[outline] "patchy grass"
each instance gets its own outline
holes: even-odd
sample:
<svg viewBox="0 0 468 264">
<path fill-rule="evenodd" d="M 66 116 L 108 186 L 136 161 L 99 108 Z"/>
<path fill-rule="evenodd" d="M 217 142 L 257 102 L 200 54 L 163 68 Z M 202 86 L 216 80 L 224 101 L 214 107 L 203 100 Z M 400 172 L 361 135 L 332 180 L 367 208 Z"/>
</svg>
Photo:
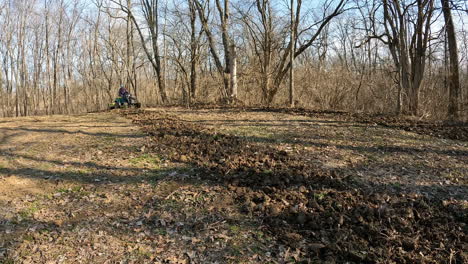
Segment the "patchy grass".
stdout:
<svg viewBox="0 0 468 264">
<path fill-rule="evenodd" d="M 280 137 L 273 131 L 264 127 L 250 126 L 233 126 L 231 127 L 224 127 L 223 130 L 230 134 L 232 134 L 238 136 L 249 138 L 254 138 L 257 140 L 267 142 L 272 140 L 276 141 L 277 140 L 281 140 L 281 137 Z M 215 140 L 217 136 L 218 135 L 214 135 Z"/>
<path fill-rule="evenodd" d="M 144 154 L 137 157 L 133 158 L 132 157 L 129 161 L 131 164 L 139 166 L 143 166 L 154 169 L 159 169 L 161 164 L 161 158 L 158 156 L 154 154 Z"/>
<path fill-rule="evenodd" d="M 113 136 L 103 136 L 102 139 L 106 144 L 111 144 L 116 142 L 117 141 L 117 137 Z"/>
<path fill-rule="evenodd" d="M 45 171 L 51 171 L 55 169 L 55 166 L 53 164 L 44 162 L 42 162 L 38 164 L 37 167 L 38 168 Z"/>
<path fill-rule="evenodd" d="M 229 229 L 231 232 L 232 233 L 235 235 L 237 235 L 240 231 L 241 228 L 239 226 L 235 225 L 231 225 L 230 224 Z"/>
<path fill-rule="evenodd" d="M 24 219 L 31 219 L 35 213 L 39 211 L 41 208 L 41 206 L 39 202 L 38 201 L 34 201 L 34 202 L 29 203 L 26 208 L 22 209 L 19 213 L 19 216 L 23 218 Z"/>
<path fill-rule="evenodd" d="M 79 177 L 80 176 L 84 176 L 89 175 L 93 173 L 93 168 L 80 168 L 72 167 L 67 170 L 71 173 L 74 174 Z"/>
<path fill-rule="evenodd" d="M 314 193 L 313 196 L 314 198 L 320 201 L 324 199 L 325 198 L 327 194 L 326 192 L 321 192 L 323 193 Z"/>
<path fill-rule="evenodd" d="M 78 185 L 67 188 L 60 188 L 55 191 L 58 193 L 80 193 L 85 192 L 83 187 L 81 186 Z"/>
<path fill-rule="evenodd" d="M 6 259 L 1 260 L 3 259 L 0 259 L 2 264 L 13 264 L 17 263 L 13 260 L 15 259 L 9 258 L 4 258 Z"/>
</svg>

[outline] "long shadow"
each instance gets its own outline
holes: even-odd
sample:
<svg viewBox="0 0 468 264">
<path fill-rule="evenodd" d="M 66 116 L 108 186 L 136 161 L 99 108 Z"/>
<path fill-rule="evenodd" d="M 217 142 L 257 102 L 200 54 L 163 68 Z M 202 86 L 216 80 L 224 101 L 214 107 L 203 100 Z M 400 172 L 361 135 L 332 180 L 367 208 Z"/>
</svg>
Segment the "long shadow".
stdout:
<svg viewBox="0 0 468 264">
<path fill-rule="evenodd" d="M 245 119 L 237 120 L 238 119 L 232 120 L 200 119 L 202 120 L 181 120 L 181 121 L 195 124 L 211 126 L 216 126 L 221 124 L 224 126 L 232 127 L 245 126 L 238 123 L 248 123 L 248 127 L 272 128 L 277 127 L 282 127 L 287 128 L 290 122 L 299 122 L 302 127 L 309 127 L 313 128 L 317 126 L 316 124 L 324 123 L 329 127 L 333 127 L 335 123 L 337 127 L 356 127 L 369 128 L 368 123 L 362 121 L 360 125 L 353 121 L 327 120 L 249 120 Z M 359 147 L 348 145 L 334 145 L 337 147 L 343 149 L 348 149 L 357 151 L 374 152 L 381 151 L 393 153 L 409 153 L 413 152 L 418 153 L 433 152 L 439 154 L 453 156 L 468 156 L 468 151 L 448 150 L 423 149 L 407 147 L 381 146 L 383 147 Z M 327 146 L 326 144 L 316 143 L 309 140 L 310 136 L 306 137 L 302 134 L 292 133 L 291 136 L 295 136 L 296 140 L 290 140 L 287 134 L 280 133 L 281 142 L 286 143 L 299 144 L 307 146 Z M 275 139 L 264 137 L 246 136 L 247 139 L 251 141 L 263 143 L 277 143 L 279 142 Z M 313 113 L 339 113 L 346 114 L 345 112 L 325 111 L 313 111 Z M 369 142 L 373 141 L 370 139 L 366 141 L 358 140 L 361 142 Z M 288 109 L 278 109 L 277 111 L 281 112 Z M 396 128 L 391 126 L 382 126 L 380 127 Z M 297 140 L 297 138 L 302 138 L 302 140 Z M 300 108 L 297 112 L 301 112 Z M 275 112 L 276 110 L 271 110 Z M 462 126 L 467 126 L 466 124 Z"/>
<path fill-rule="evenodd" d="M 10 140 L 18 136 L 21 136 L 25 134 L 27 132 L 13 132 L 15 133 L 7 134 L 2 133 L 0 140 L 0 146 L 4 144 L 9 143 Z M 0 130 L 1 132 L 1 128 Z"/>
<path fill-rule="evenodd" d="M 317 127 L 321 124 L 325 124 L 329 127 L 359 127 L 364 128 L 369 126 L 362 124 L 358 124 L 346 122 L 338 121 L 330 121 L 326 120 L 322 121 L 308 120 L 263 120 L 198 120 L 194 121 L 190 120 L 184 120 L 184 122 L 193 123 L 210 126 L 214 126 L 222 124 L 224 126 L 229 126 L 233 127 L 242 126 L 245 124 L 238 124 L 241 123 L 248 123 L 248 127 L 269 127 L 273 128 L 278 127 L 286 127 L 292 123 L 299 123 L 301 126 L 311 128 Z"/>
<path fill-rule="evenodd" d="M 442 150 L 427 148 L 423 149 L 419 148 L 395 146 L 358 146 L 338 144 L 322 143 L 312 141 L 310 137 L 302 140 L 296 138 L 293 140 L 287 138 L 289 137 L 280 136 L 282 143 L 297 144 L 303 146 L 312 146 L 322 148 L 326 148 L 331 146 L 340 149 L 349 150 L 361 154 L 365 153 L 372 154 L 376 153 L 385 155 L 390 154 L 420 154 L 435 153 L 439 155 L 443 155 L 460 158 L 465 161 L 468 156 L 468 151 L 458 150 Z M 456 199 L 461 200 L 465 199 L 468 192 L 466 185 L 458 184 L 444 184 L 445 179 L 441 179 L 442 185 L 433 184 L 424 186 L 412 184 L 407 185 L 398 183 L 379 186 L 378 184 L 356 180 L 359 177 L 353 177 L 353 183 L 361 182 L 359 186 L 367 188 L 371 183 L 371 188 L 387 189 L 392 189 L 400 193 L 415 192 L 425 195 L 429 197 L 433 197 L 432 193 L 436 193 L 436 196 L 442 199 Z M 349 173 L 349 171 L 368 171 L 389 170 L 394 171 L 399 168 L 402 172 L 413 171 L 415 174 L 419 174 L 419 171 L 444 172 L 451 169 L 450 167 L 440 168 L 423 165 L 415 167 L 407 163 L 387 162 L 384 164 L 374 164 L 356 165 L 351 168 L 342 169 L 344 173 Z M 261 144 L 278 144 L 277 140 L 265 137 L 245 136 L 244 139 L 250 142 L 255 142 Z M 378 181 L 385 180 L 384 178 L 375 179 Z M 339 173 L 340 169 L 333 169 Z M 400 169 L 405 166 L 404 170 Z"/>
<path fill-rule="evenodd" d="M 406 153 L 410 154 L 417 153 L 423 154 L 428 153 L 435 153 L 440 155 L 444 155 L 458 157 L 468 157 L 468 151 L 462 150 L 443 150 L 427 148 L 406 147 L 400 146 L 357 146 L 340 144 L 332 143 L 334 144 L 316 142 L 312 141 L 310 137 L 306 137 L 301 139 L 300 140 L 301 136 L 295 135 L 296 138 L 293 140 L 288 137 L 280 137 L 282 143 L 297 144 L 304 146 L 313 146 L 322 148 L 332 146 L 340 149 L 351 150 L 360 153 L 380 153 L 384 152 L 393 153 Z M 253 142 L 262 143 L 278 143 L 278 140 L 273 138 L 253 136 L 245 136 L 244 138 L 249 141 Z M 371 140 L 367 141 L 371 143 Z"/>
<path fill-rule="evenodd" d="M 142 169 L 130 168 L 108 167 L 107 168 L 90 172 L 85 169 L 85 171 L 78 170 L 74 171 L 53 171 L 45 169 L 29 168 L 0 168 L 0 175 L 8 176 L 13 175 L 20 177 L 35 179 L 48 179 L 51 181 L 67 181 L 75 183 L 88 184 L 106 184 L 119 183 L 123 184 L 135 182 L 140 182 L 143 180 L 150 180 L 173 171 L 174 170 L 154 169 Z M 84 168 L 92 169 L 96 167 L 89 166 Z"/>
<path fill-rule="evenodd" d="M 291 119 L 289 120 L 285 119 L 277 120 L 273 119 L 269 120 L 249 119 L 234 119 L 230 120 L 224 119 L 199 119 L 195 120 L 180 120 L 184 122 L 204 124 L 212 122 L 217 123 L 232 123 L 237 126 L 239 122 L 242 123 L 251 123 L 255 125 L 271 125 L 268 123 L 280 123 L 278 124 L 270 124 L 275 126 L 280 125 L 284 126 L 293 123 L 301 123 L 301 125 L 314 124 L 320 123 L 329 124 L 342 124 L 343 126 L 350 127 L 351 122 L 331 120 L 323 120 L 301 119 Z M 361 127 L 365 127 L 363 124 Z"/>
<path fill-rule="evenodd" d="M 81 130 L 81 129 L 77 131 L 70 131 L 62 129 L 52 129 L 30 128 L 25 128 L 22 127 L 18 128 L 0 128 L 0 130 L 7 131 L 14 131 L 35 132 L 43 133 L 58 134 L 74 134 L 72 135 L 79 134 L 101 137 L 112 137 L 133 138 L 141 138 L 145 136 L 133 133 L 122 134 L 106 133 L 100 132 L 96 133 L 88 132 Z"/>
<path fill-rule="evenodd" d="M 54 120 L 50 121 L 48 120 L 44 120 L 34 121 L 36 122 L 43 123 L 41 122 L 47 123 L 47 126 L 51 126 L 52 127 L 57 126 L 52 124 L 56 123 L 60 123 L 58 124 L 65 123 L 71 123 L 71 121 L 73 125 L 82 124 L 87 124 L 84 126 L 100 122 L 101 121 L 110 121 L 107 119 L 102 120 L 96 119 L 95 119 L 92 121 L 85 121 L 69 120 L 65 119 L 63 120 Z M 118 121 L 112 120 L 112 123 L 117 124 L 123 124 L 127 125 L 129 123 L 122 121 Z"/>
<path fill-rule="evenodd" d="M 47 127 L 56 128 L 54 127 L 67 128 L 76 128 L 85 129 L 92 128 L 90 129 L 97 128 L 127 128 L 132 127 L 128 125 L 124 126 L 123 125 L 115 126 L 108 126 L 90 125 L 81 126 L 71 125 L 47 125 Z"/>
<path fill-rule="evenodd" d="M 396 153 L 406 153 L 410 154 L 417 153 L 423 154 L 428 153 L 435 153 L 440 155 L 444 155 L 458 157 L 468 157 L 468 151 L 460 150 L 449 150 L 427 149 L 429 148 L 424 149 L 412 147 L 390 146 L 377 146 L 373 147 L 369 146 L 357 146 L 337 144 L 333 144 L 331 145 L 341 149 L 345 149 L 355 151 L 360 153 L 364 152 L 371 153 L 381 152 Z M 305 145 L 309 144 L 315 146 L 324 146 L 320 143 L 308 142 L 304 142 Z"/>
<path fill-rule="evenodd" d="M 437 247 L 442 240 L 449 247 L 459 248 L 462 240 L 459 230 L 455 242 L 453 237 L 434 237 L 421 232 L 421 226 L 435 232 L 453 233 L 450 224 L 455 228 L 460 224 L 467 211 L 456 207 L 450 208 L 454 213 L 447 215 L 446 211 L 437 206 L 432 205 L 430 200 L 421 197 L 416 199 L 411 197 L 405 198 L 393 194 L 390 199 L 397 199 L 397 202 L 387 203 L 372 197 L 364 197 L 365 190 L 350 193 L 354 198 L 348 203 L 342 196 L 343 190 L 336 190 L 325 184 L 320 187 L 316 185 L 316 192 L 300 194 L 307 196 L 301 201 L 313 200 L 317 210 L 298 212 L 286 208 L 274 213 L 270 213 L 258 206 L 246 209 L 246 213 L 257 219 L 253 227 L 267 224 L 268 230 L 279 241 L 275 242 L 305 251 L 303 258 L 307 260 L 322 261 L 332 258 L 339 262 L 350 261 L 361 263 L 371 263 L 385 261 L 389 258 L 395 261 L 414 261 L 416 257 L 397 254 L 390 256 L 380 252 L 380 247 L 397 252 L 400 247 L 417 256 L 421 251 L 426 255 L 432 255 L 424 247 L 431 246 Z M 183 239 L 184 234 L 192 234 L 195 226 L 208 226 L 224 220 L 235 226 L 245 227 L 246 222 L 211 213 L 188 219 L 181 215 L 171 219 L 162 226 L 157 222 L 159 209 L 153 206 L 162 203 L 154 200 L 141 201 L 130 213 L 131 217 L 121 215 L 109 218 L 105 215 L 79 220 L 65 219 L 60 226 L 53 222 L 44 222 L 29 220 L 16 227 L 16 237 L 9 242 L 7 248 L 12 249 L 23 240 L 31 239 L 29 233 L 23 233 L 27 228 L 40 226 L 36 232 L 53 231 L 65 236 L 79 227 L 92 227 L 88 231 L 93 233 L 104 232 L 111 237 L 120 237 L 124 234 L 125 240 L 137 242 L 139 238 L 135 234 L 135 228 L 139 229 L 138 233 L 144 233 L 149 237 L 161 235 L 162 230 L 169 228 L 178 229 L 177 233 L 167 234 L 172 239 Z M 241 202 L 250 199 L 258 205 L 265 204 L 264 195 L 270 196 L 275 203 L 284 199 L 290 202 L 300 198 L 292 192 L 289 198 L 276 195 L 269 185 L 264 187 L 260 193 L 257 189 L 255 192 L 245 191 L 236 198 Z M 199 179 L 193 181 L 225 186 L 226 183 L 217 181 L 212 177 L 203 176 L 222 172 L 198 168 L 196 175 Z M 410 241 L 388 238 L 393 230 L 417 237 L 420 241 Z M 408 223 L 398 221 L 406 213 L 405 208 L 411 208 L 412 217 L 404 216 Z M 215 262 L 225 257 L 226 251 L 216 252 L 218 259 L 210 259 Z M 320 192 L 324 187 L 328 191 L 322 199 Z M 308 244 L 299 244 L 293 240 L 306 240 Z M 435 252 L 443 258 L 449 256 L 444 252 Z M 453 258 L 463 263 L 460 255 L 456 254 Z M 364 249 L 369 249 L 369 242 L 373 247 L 364 254 L 360 253 Z M 209 253 L 217 249 L 209 249 L 199 253 Z M 274 249 L 272 255 L 280 257 Z M 152 212 L 150 217 L 140 218 Z M 191 180 L 178 179 L 183 183 Z M 177 224 L 181 222 L 186 223 L 181 227 Z M 95 208 L 105 207 L 102 203 Z M 347 206 L 340 206 L 336 203 L 343 203 Z M 160 246 L 156 240 L 154 247 Z M 381 228 L 377 233 L 375 226 Z M 70 200 L 77 200 L 73 195 Z M 373 193 L 382 194 L 378 190 Z M 222 173 L 215 176 L 223 177 Z M 429 215 L 424 212 L 431 211 Z M 103 227 L 103 223 L 109 226 Z M 445 224 L 442 228 L 441 223 Z"/>
<path fill-rule="evenodd" d="M 143 170 L 138 168 L 133 168 L 118 166 L 111 166 L 101 165 L 95 162 L 85 162 L 65 161 L 53 159 L 39 158 L 35 156 L 31 155 L 24 154 L 20 154 L 7 151 L 0 151 L 0 156 L 8 157 L 13 159 L 20 158 L 27 160 L 33 161 L 53 164 L 59 166 L 72 166 L 78 168 L 93 169 L 100 170 L 104 170 L 118 172 L 140 172 Z"/>
</svg>

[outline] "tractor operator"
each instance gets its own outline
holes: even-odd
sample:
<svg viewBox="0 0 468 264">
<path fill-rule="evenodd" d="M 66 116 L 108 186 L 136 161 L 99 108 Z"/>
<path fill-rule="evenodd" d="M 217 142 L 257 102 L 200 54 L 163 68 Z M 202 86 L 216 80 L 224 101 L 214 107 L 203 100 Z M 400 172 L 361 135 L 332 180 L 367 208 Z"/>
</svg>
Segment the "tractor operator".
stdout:
<svg viewBox="0 0 468 264">
<path fill-rule="evenodd" d="M 125 88 L 123 84 L 119 86 L 121 87 L 120 88 L 118 92 L 119 96 L 120 97 L 121 97 L 123 101 L 128 103 L 127 95 L 129 94 L 128 90 Z"/>
<path fill-rule="evenodd" d="M 128 93 L 128 90 L 123 86 L 125 85 L 121 85 L 119 91 L 119 93 L 118 91 L 120 97 L 125 98 L 125 97 Z"/>
</svg>

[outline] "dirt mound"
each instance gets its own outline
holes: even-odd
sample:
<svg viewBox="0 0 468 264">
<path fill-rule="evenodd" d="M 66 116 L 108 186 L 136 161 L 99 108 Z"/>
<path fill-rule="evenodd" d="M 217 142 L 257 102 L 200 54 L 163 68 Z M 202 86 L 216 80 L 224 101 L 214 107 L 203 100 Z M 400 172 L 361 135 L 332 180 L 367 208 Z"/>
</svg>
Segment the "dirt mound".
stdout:
<svg viewBox="0 0 468 264">
<path fill-rule="evenodd" d="M 369 183 L 353 181 L 353 178 L 320 169 L 304 158 L 306 154 L 297 149 L 277 148 L 250 142 L 240 137 L 217 133 L 215 130 L 180 120 L 175 117 L 158 112 L 135 111 L 123 113 L 141 126 L 152 138 L 152 151 L 178 162 L 187 163 L 196 167 L 198 177 L 213 184 L 228 186 L 229 193 L 238 203 L 245 213 L 262 219 L 272 234 L 276 234 L 283 242 L 301 252 L 303 260 L 315 261 L 367 263 L 386 262 L 409 263 L 466 263 L 468 260 L 466 244 L 467 238 L 467 209 L 452 201 L 432 200 L 420 195 L 408 193 L 395 193 L 382 186 L 376 186 Z M 356 118 L 346 114 L 338 114 L 347 118 Z"/>
</svg>

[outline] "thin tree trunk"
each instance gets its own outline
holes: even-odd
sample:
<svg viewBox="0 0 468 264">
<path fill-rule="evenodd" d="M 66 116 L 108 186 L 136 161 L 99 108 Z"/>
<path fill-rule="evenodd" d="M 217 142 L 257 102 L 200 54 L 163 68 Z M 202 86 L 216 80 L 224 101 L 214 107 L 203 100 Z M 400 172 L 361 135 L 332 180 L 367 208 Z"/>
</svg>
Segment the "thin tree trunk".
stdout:
<svg viewBox="0 0 468 264">
<path fill-rule="evenodd" d="M 289 70 L 289 76 L 290 80 L 289 85 L 289 103 L 290 107 L 294 107 L 294 65 L 295 43 L 295 32 L 294 11 L 294 0 L 291 0 L 290 5 L 291 3 L 290 20 L 290 52 L 289 61 L 290 65 Z"/>
<path fill-rule="evenodd" d="M 190 82 L 190 93 L 192 98 L 196 98 L 197 84 L 197 72 L 196 67 L 197 69 L 198 55 L 198 45 L 196 35 L 196 9 L 195 4 L 193 0 L 189 0 L 190 18 L 191 38 L 190 42 L 191 50 L 191 56 L 190 61 L 191 59 Z"/>
<path fill-rule="evenodd" d="M 127 79 L 126 86 L 131 87 L 130 92 L 131 90 L 136 97 L 138 95 L 137 91 L 135 71 L 136 71 L 135 66 L 134 46 L 133 27 L 133 23 L 131 19 L 129 14 L 127 14 L 126 27 L 126 38 L 127 42 L 126 47 L 126 61 Z M 130 11 L 132 8 L 132 0 L 127 0 L 127 6 Z"/>
<path fill-rule="evenodd" d="M 233 42 L 231 46 L 230 57 L 231 55 L 230 62 L 230 76 L 231 96 L 231 100 L 236 101 L 237 99 L 238 93 L 237 74 L 237 54 L 236 47 L 234 43 Z"/>
<path fill-rule="evenodd" d="M 455 120 L 459 118 L 459 110 L 460 86 L 459 68 L 458 53 L 457 43 L 455 30 L 451 12 L 450 4 L 449 0 L 441 0 L 445 23 L 445 27 L 447 35 L 448 47 L 449 54 L 450 60 L 450 68 L 448 81 L 449 89 L 449 101 L 448 114 L 450 119 Z"/>
</svg>

